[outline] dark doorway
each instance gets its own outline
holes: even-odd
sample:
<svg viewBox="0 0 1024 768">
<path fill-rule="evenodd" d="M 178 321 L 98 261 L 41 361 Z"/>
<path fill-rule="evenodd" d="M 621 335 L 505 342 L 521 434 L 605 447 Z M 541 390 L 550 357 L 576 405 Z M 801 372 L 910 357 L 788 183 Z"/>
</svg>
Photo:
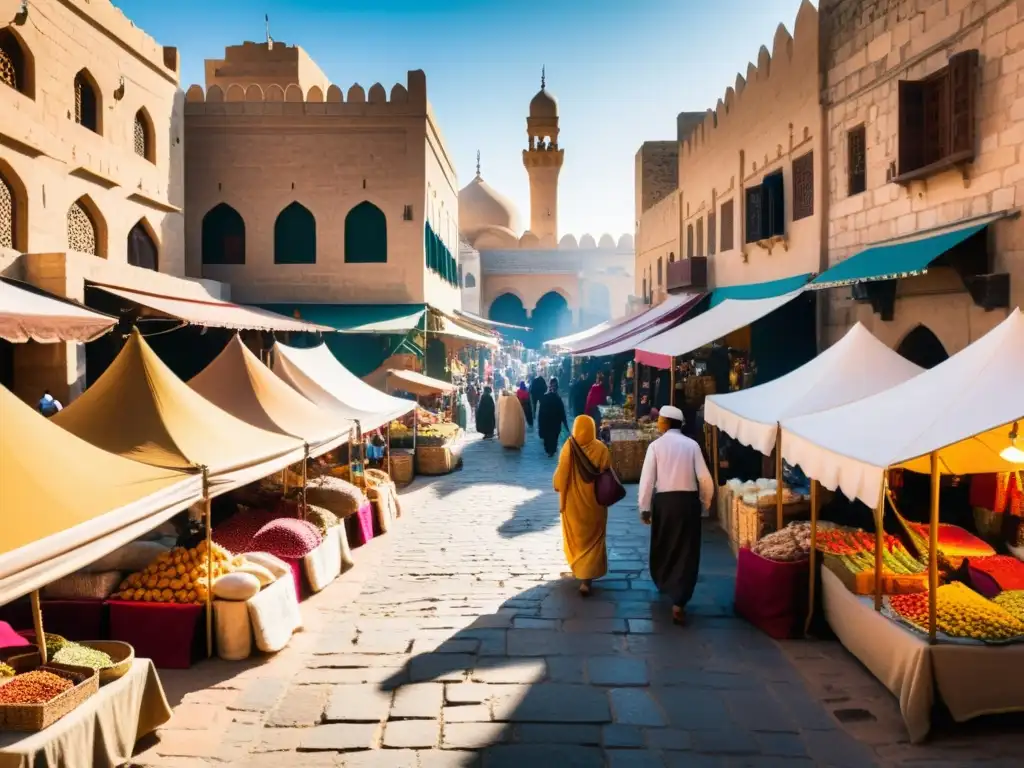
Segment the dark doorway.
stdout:
<svg viewBox="0 0 1024 768">
<path fill-rule="evenodd" d="M 130 231 L 128 235 L 128 251 L 127 256 L 129 265 L 156 271 L 158 267 L 158 249 L 145 224 L 140 220 Z"/>
<path fill-rule="evenodd" d="M 919 325 L 909 332 L 897 348 L 897 352 L 908 360 L 927 370 L 933 368 L 948 359 L 949 355 L 942 344 L 932 331 L 923 325 Z"/>
</svg>

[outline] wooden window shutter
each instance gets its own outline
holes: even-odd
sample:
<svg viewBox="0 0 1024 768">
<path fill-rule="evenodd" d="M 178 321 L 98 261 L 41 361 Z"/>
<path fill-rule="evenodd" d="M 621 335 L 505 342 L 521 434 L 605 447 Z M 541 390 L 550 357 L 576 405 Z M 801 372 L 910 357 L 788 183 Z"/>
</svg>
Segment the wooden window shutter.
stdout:
<svg viewBox="0 0 1024 768">
<path fill-rule="evenodd" d="M 918 81 L 899 81 L 898 86 L 899 115 L 898 156 L 898 174 L 902 175 L 913 171 L 923 166 L 922 153 L 924 142 L 923 132 L 924 114 L 924 85 Z"/>
<path fill-rule="evenodd" d="M 950 148 L 951 155 L 966 159 L 974 157 L 976 140 L 976 117 L 977 75 L 979 64 L 979 51 L 969 50 L 954 55 L 949 59 Z"/>
</svg>

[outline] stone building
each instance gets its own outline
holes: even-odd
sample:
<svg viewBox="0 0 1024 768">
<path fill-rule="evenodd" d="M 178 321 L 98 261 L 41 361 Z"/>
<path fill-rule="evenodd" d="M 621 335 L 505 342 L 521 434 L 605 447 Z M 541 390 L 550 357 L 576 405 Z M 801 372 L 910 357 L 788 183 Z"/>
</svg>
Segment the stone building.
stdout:
<svg viewBox="0 0 1024 768">
<path fill-rule="evenodd" d="M 1006 308 L 1024 304 L 1024 225 L 1016 214 L 1024 197 L 1024 80 L 1024 2 L 1013 0 L 822 0 L 824 92 L 828 138 L 828 264 L 843 264 L 852 286 L 828 289 L 828 338 L 833 342 L 858 319 L 883 340 L 920 364 L 931 366 L 975 340 L 1006 316 Z M 931 240 L 941 235 L 956 245 L 950 250 L 926 243 L 918 248 L 937 251 L 903 277 L 872 273 L 869 263 L 873 253 L 892 260 L 906 239 Z"/>
<path fill-rule="evenodd" d="M 459 226 L 467 261 L 463 266 L 463 306 L 496 321 L 534 327 L 533 342 L 541 342 L 626 313 L 633 287 L 634 252 L 632 236 L 626 235 L 617 240 L 606 234 L 597 239 L 587 233 L 578 239 L 568 234 L 558 237 L 558 182 L 565 151 L 559 141 L 558 100 L 547 88 L 542 74 L 541 89 L 531 100 L 527 120 L 527 147 L 523 152 L 523 163 L 530 179 L 530 228 L 520 234 L 519 214 L 510 200 L 487 184 L 480 172 L 479 155 L 476 177 L 458 193 Z M 470 266 L 478 262 L 479 271 Z"/>
<path fill-rule="evenodd" d="M 762 46 L 756 58 L 710 111 L 679 114 L 676 141 L 646 142 L 637 153 L 635 178 L 637 259 L 634 290 L 649 302 L 661 300 L 669 289 L 684 287 L 670 280 L 671 265 L 681 260 L 706 259 L 706 286 L 718 288 L 764 282 L 819 271 L 823 263 L 824 163 L 819 96 L 819 21 L 816 9 L 805 0 L 797 15 L 792 35 L 780 23 L 770 50 Z"/>
<path fill-rule="evenodd" d="M 426 77 L 422 71 L 409 71 L 407 81 L 390 87 L 351 85 L 346 91 L 331 83 L 300 47 L 269 41 L 228 47 L 222 60 L 206 61 L 206 87 L 191 85 L 185 97 L 187 259 L 190 267 L 202 276 L 230 283 L 236 301 L 259 304 L 429 304 L 447 312 L 458 308 L 458 202 L 455 170 L 427 98 Z"/>
<path fill-rule="evenodd" d="M 132 24 L 109 0 L 33 0 L 30 4 L 0 0 L 0 273 L 23 280 L 58 295 L 83 301 L 87 280 L 152 291 L 201 296 L 220 295 L 223 286 L 185 281 L 184 240 L 183 109 L 177 49 L 160 45 Z M 20 397 L 33 400 L 45 387 L 65 401 L 82 390 L 85 372 L 84 344 L 27 344 L 2 346 L 6 378 Z"/>
</svg>

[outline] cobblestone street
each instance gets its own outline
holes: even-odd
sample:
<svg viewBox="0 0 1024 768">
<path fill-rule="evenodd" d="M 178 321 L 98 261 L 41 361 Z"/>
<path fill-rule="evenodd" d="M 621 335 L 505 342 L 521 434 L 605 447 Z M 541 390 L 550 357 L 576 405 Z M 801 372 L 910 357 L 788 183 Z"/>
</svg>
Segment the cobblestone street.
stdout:
<svg viewBox="0 0 1024 768">
<path fill-rule="evenodd" d="M 403 494 L 404 517 L 389 534 L 356 551 L 357 567 L 302 606 L 306 627 L 282 654 L 246 664 L 209 661 L 186 672 L 161 673 L 176 715 L 158 737 L 141 743 L 134 763 L 141 766 L 278 768 L 285 765 L 420 768 L 476 765 L 641 768 L 660 766 L 722 766 L 1013 765 L 1024 747 L 1021 721 L 958 729 L 918 748 L 907 744 L 896 700 L 834 642 L 776 643 L 731 614 L 735 562 L 718 530 L 706 527 L 700 582 L 687 628 L 674 627 L 645 570 L 649 530 L 638 522 L 635 488 L 611 513 L 609 537 L 610 573 L 585 601 L 564 573 L 556 495 L 549 489 L 553 465 L 531 435 L 523 452 L 504 451 L 496 442 L 471 441 L 465 453 L 465 469 L 448 477 L 420 480 Z"/>
</svg>

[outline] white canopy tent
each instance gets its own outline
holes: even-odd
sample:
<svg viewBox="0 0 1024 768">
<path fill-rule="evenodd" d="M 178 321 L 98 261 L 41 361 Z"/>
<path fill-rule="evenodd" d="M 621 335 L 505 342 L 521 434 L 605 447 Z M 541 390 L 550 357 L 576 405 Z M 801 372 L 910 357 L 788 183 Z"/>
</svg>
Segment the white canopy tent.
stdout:
<svg viewBox="0 0 1024 768">
<path fill-rule="evenodd" d="M 571 334 L 544 342 L 544 346 L 557 350 L 567 348 L 577 342 L 585 340 L 601 332 L 614 325 L 616 321 L 605 321 L 584 330 Z M 624 322 L 629 318 L 624 318 L 619 322 Z"/>
<path fill-rule="evenodd" d="M 872 508 L 880 503 L 887 468 L 901 468 L 928 473 L 935 455 L 939 474 L 969 474 L 1013 471 L 1022 467 L 999 456 L 1011 443 L 1010 433 L 1013 423 L 1024 418 L 1024 316 L 1017 308 L 993 330 L 940 365 L 891 388 L 841 407 L 781 421 L 783 457 L 830 490 L 840 489 L 847 497 L 859 499 Z"/>
<path fill-rule="evenodd" d="M 786 419 L 823 411 L 857 401 L 895 386 L 921 373 L 923 369 L 907 360 L 873 336 L 861 323 L 857 323 L 836 343 L 804 365 L 784 376 L 764 384 L 736 392 L 708 396 L 705 405 L 705 422 L 722 430 L 741 443 L 768 456 L 775 447 L 779 421 Z"/>
<path fill-rule="evenodd" d="M 594 335 L 576 339 L 570 343 L 561 345 L 565 349 L 574 354 L 580 353 L 589 354 L 586 350 L 594 349 L 620 340 L 643 328 L 649 327 L 690 304 L 694 298 L 691 294 L 669 295 L 664 301 L 642 313 L 632 316 L 620 323 L 613 323 Z"/>
<path fill-rule="evenodd" d="M 41 343 L 54 343 L 62 341 L 83 342 L 91 341 L 109 332 L 117 323 L 116 318 L 95 312 L 72 302 L 60 299 L 32 290 L 27 286 L 23 288 L 6 280 L 0 280 L 0 338 L 13 343 L 24 343 L 30 341 Z"/>
<path fill-rule="evenodd" d="M 272 370 L 287 383 L 318 406 L 332 411 L 347 419 L 358 421 L 362 430 L 376 429 L 412 411 L 416 406 L 415 402 L 391 396 L 376 389 L 360 379 L 343 366 L 324 344 L 311 348 L 301 349 L 284 345 L 279 342 L 272 349 Z"/>
</svg>

